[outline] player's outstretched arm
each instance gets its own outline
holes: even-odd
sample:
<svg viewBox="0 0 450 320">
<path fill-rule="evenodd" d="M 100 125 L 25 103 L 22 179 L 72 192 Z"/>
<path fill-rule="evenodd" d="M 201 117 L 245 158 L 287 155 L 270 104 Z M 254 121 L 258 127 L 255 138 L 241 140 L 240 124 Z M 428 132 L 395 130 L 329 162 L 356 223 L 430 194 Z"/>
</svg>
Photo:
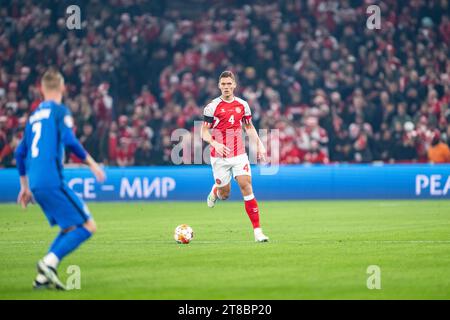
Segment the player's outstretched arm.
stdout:
<svg viewBox="0 0 450 320">
<path fill-rule="evenodd" d="M 66 146 L 73 152 L 74 152 L 76 156 L 85 162 L 90 168 L 90 169 L 96 178 L 98 182 L 104 182 L 106 177 L 104 172 L 102 168 L 98 164 L 85 150 L 75 136 L 71 130 L 67 130 L 63 136 L 63 141 Z"/>
<path fill-rule="evenodd" d="M 244 125 L 247 135 L 248 135 L 250 139 L 250 143 L 258 145 L 257 146 L 257 159 L 261 161 L 266 161 L 266 150 L 258 135 L 258 134 L 254 126 L 251 121 L 249 123 Z"/>
<path fill-rule="evenodd" d="M 73 127 L 73 120 L 71 115 L 68 109 L 64 108 L 59 110 L 62 110 L 58 117 L 59 121 L 59 131 L 64 145 L 73 152 L 76 156 L 87 164 L 92 172 L 96 178 L 98 182 L 105 182 L 106 176 L 103 170 L 93 158 L 88 154 L 79 141 L 75 136 L 72 129 Z"/>
<path fill-rule="evenodd" d="M 232 151 L 228 147 L 214 140 L 210 132 L 209 131 L 209 126 L 205 124 L 202 125 L 201 135 L 202 139 L 206 142 L 210 144 L 220 156 L 227 156 Z"/>
<path fill-rule="evenodd" d="M 86 165 L 87 164 L 94 175 L 96 177 L 97 181 L 101 183 L 105 181 L 106 177 L 104 170 L 98 164 L 88 153 L 85 160 Z"/>
</svg>

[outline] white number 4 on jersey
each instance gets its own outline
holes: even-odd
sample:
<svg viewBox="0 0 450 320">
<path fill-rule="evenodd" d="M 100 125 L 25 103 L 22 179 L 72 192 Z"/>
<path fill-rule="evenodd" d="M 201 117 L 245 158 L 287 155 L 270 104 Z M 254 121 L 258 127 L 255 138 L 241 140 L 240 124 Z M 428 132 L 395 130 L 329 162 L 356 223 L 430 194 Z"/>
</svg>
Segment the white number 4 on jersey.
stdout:
<svg viewBox="0 0 450 320">
<path fill-rule="evenodd" d="M 234 125 L 235 120 L 234 119 L 234 115 L 231 115 L 228 121 L 229 122 L 233 125 Z"/>
</svg>

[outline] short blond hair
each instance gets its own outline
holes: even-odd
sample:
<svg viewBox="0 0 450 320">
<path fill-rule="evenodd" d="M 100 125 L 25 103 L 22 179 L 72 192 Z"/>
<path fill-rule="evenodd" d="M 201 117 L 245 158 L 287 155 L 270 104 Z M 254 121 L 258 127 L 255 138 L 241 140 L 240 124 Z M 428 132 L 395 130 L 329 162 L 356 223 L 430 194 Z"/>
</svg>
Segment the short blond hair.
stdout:
<svg viewBox="0 0 450 320">
<path fill-rule="evenodd" d="M 48 69 L 44 74 L 41 79 L 41 85 L 43 89 L 53 91 L 62 89 L 62 88 L 64 84 L 64 79 L 61 73 L 58 71 L 54 69 Z"/>
</svg>

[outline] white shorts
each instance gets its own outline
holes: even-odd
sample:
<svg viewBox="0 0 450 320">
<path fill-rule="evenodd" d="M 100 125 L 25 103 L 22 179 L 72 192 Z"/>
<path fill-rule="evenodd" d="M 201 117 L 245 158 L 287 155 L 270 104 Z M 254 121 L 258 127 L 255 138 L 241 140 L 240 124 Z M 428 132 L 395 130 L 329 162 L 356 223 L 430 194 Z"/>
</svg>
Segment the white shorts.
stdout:
<svg viewBox="0 0 450 320">
<path fill-rule="evenodd" d="M 248 157 L 246 153 L 237 156 L 228 158 L 223 158 L 211 157 L 211 165 L 213 169 L 213 173 L 216 185 L 221 188 L 231 182 L 231 177 L 235 178 L 236 176 L 245 175 L 251 176 L 251 170 L 249 161 Z"/>
</svg>

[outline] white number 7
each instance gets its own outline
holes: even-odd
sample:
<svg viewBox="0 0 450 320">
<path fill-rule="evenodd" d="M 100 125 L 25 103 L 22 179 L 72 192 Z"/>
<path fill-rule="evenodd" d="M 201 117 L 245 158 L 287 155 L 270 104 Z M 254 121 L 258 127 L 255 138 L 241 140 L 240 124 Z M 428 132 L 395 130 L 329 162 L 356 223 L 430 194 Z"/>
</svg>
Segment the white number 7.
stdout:
<svg viewBox="0 0 450 320">
<path fill-rule="evenodd" d="M 39 153 L 39 150 L 37 146 L 39 140 L 41 136 L 42 123 L 41 122 L 37 122 L 32 125 L 32 132 L 35 133 L 35 134 L 32 141 L 31 152 L 32 158 L 34 158 L 38 157 Z"/>
</svg>

